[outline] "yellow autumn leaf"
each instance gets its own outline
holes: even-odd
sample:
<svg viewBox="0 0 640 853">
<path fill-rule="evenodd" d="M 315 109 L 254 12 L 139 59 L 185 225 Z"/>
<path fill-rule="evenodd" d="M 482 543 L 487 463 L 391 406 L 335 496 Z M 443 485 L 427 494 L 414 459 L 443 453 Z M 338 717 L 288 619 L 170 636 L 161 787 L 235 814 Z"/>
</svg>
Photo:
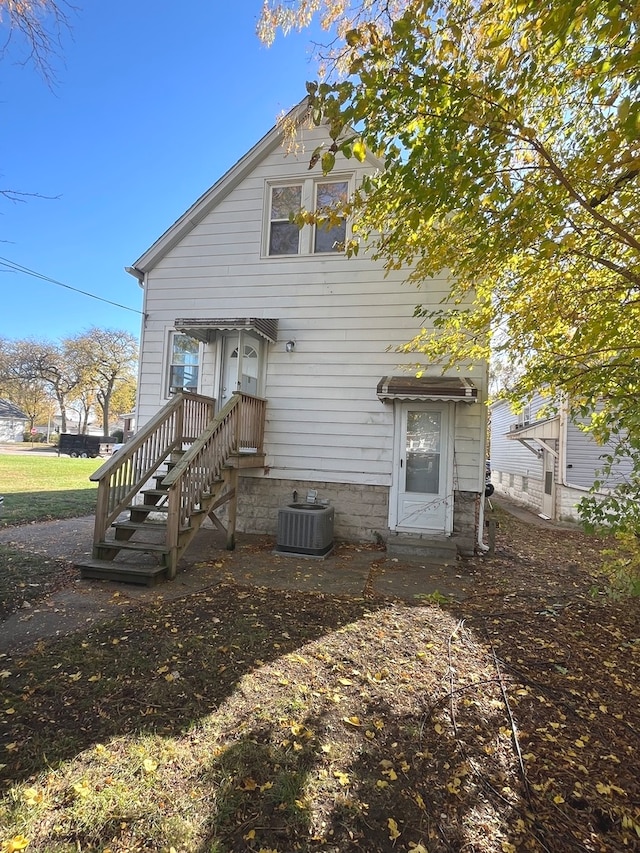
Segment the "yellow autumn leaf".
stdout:
<svg viewBox="0 0 640 853">
<path fill-rule="evenodd" d="M 2 853 L 16 853 L 14 852 L 23 850 L 28 846 L 30 842 L 24 835 L 21 834 L 2 842 Z"/>
<path fill-rule="evenodd" d="M 348 686 L 353 684 L 353 681 L 347 678 L 339 678 L 338 680 L 340 684 L 344 686 Z"/>
<path fill-rule="evenodd" d="M 409 846 L 411 853 L 429 853 L 426 847 L 421 843 L 416 844 L 410 841 Z"/>
<path fill-rule="evenodd" d="M 554 796 L 553 800 L 556 804 L 560 804 L 565 802 L 565 801 L 564 797 L 560 794 L 558 794 Z"/>
<path fill-rule="evenodd" d="M 393 818 L 389 818 L 387 823 L 389 830 L 389 836 L 390 840 L 395 841 L 401 834 L 398 828 L 398 824 Z"/>
<path fill-rule="evenodd" d="M 44 795 L 43 791 L 33 787 L 27 787 L 23 792 L 23 799 L 28 805 L 33 806 L 43 802 L 44 800 Z"/>
<path fill-rule="evenodd" d="M 366 147 L 362 140 L 355 140 L 354 144 L 352 149 L 354 157 L 360 162 L 364 161 L 366 157 Z"/>
<path fill-rule="evenodd" d="M 146 758 L 143 762 L 143 770 L 147 773 L 151 773 L 155 771 L 158 766 L 157 762 L 150 758 Z"/>
<path fill-rule="evenodd" d="M 351 717 L 347 717 L 343 718 L 343 722 L 356 727 L 361 727 L 362 723 L 358 716 L 353 716 Z"/>
<path fill-rule="evenodd" d="M 347 773 L 340 771 L 334 771 L 334 777 L 339 781 L 341 785 L 347 787 L 350 783 L 350 779 Z"/>
<path fill-rule="evenodd" d="M 250 791 L 254 790 L 258 787 L 256 782 L 253 778 L 249 777 L 244 779 L 240 788 L 242 790 Z"/>
<path fill-rule="evenodd" d="M 443 727 L 440 723 L 436 723 L 433 729 L 437 732 L 435 733 L 441 734 L 445 731 Z"/>
<path fill-rule="evenodd" d="M 260 786 L 260 791 L 263 792 L 272 788 L 273 786 L 273 782 L 269 781 L 267 781 Z"/>
<path fill-rule="evenodd" d="M 388 781 L 380 779 L 376 781 L 376 787 L 380 788 L 381 789 L 388 787 L 389 785 Z"/>
<path fill-rule="evenodd" d="M 100 674 L 96 674 L 94 675 L 89 677 L 88 680 L 90 682 L 96 682 L 100 680 L 101 679 L 101 675 Z"/>
<path fill-rule="evenodd" d="M 415 801 L 418 806 L 422 811 L 426 811 L 426 805 L 423 798 L 422 797 L 419 793 L 415 793 L 414 796 Z"/>
<path fill-rule="evenodd" d="M 74 792 L 80 797 L 84 797 L 88 796 L 91 792 L 90 787 L 86 781 L 75 783 L 72 787 Z"/>
<path fill-rule="evenodd" d="M 69 675 L 69 680 L 73 681 L 77 681 L 82 677 L 82 673 L 79 671 L 71 675 Z"/>
<path fill-rule="evenodd" d="M 256 833 L 254 829 L 251 829 L 250 831 L 243 836 L 243 840 L 248 841 L 255 839 Z"/>
</svg>

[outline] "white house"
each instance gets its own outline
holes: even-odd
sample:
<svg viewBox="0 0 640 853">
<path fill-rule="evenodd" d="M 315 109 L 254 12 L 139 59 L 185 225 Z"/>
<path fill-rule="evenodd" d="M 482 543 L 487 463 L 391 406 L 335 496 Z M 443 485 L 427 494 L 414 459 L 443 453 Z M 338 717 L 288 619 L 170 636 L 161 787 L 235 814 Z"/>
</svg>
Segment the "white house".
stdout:
<svg viewBox="0 0 640 853">
<path fill-rule="evenodd" d="M 448 289 L 445 277 L 424 281 L 420 289 L 405 284 L 405 272 L 388 273 L 364 251 L 348 259 L 342 246 L 350 231 L 344 220 L 329 231 L 307 225 L 300 229 L 288 219 L 290 211 L 327 204 L 349 193 L 377 162 L 339 159 L 330 176 L 309 168 L 310 153 L 328 139 L 323 128 L 308 125 L 304 102 L 291 115 L 299 124 L 296 152 L 286 151 L 280 126 L 274 127 L 128 268 L 144 291 L 137 406 L 137 437 L 178 394 L 215 398 L 214 411 L 221 412 L 237 392 L 265 402 L 263 456 L 250 468 L 244 458 L 239 475 L 234 522 L 241 531 L 275 534 L 279 509 L 311 492 L 335 509 L 335 538 L 354 540 L 397 539 L 401 536 L 453 542 L 462 553 L 471 552 L 481 539 L 485 464 L 487 365 L 467 366 L 443 378 L 439 369 L 426 364 L 423 378 L 415 378 L 414 360 L 394 351 L 418 332 L 421 324 L 412 316 L 417 303 L 437 305 Z"/>
<path fill-rule="evenodd" d="M 6 399 L 0 399 L 0 442 L 11 443 L 22 442 L 24 434 L 29 422 L 28 416 L 16 406 Z"/>
<path fill-rule="evenodd" d="M 591 489 L 603 464 L 603 458 L 612 448 L 598 445 L 590 434 L 583 431 L 568 415 L 566 403 L 560 402 L 551 407 L 549 399 L 538 393 L 516 415 L 508 401 L 499 401 L 490 406 L 491 420 L 490 458 L 492 481 L 496 491 L 511 497 L 550 519 L 578 520 L 577 504 Z M 623 478 L 629 469 L 620 463 L 606 485 L 613 486 Z"/>
</svg>

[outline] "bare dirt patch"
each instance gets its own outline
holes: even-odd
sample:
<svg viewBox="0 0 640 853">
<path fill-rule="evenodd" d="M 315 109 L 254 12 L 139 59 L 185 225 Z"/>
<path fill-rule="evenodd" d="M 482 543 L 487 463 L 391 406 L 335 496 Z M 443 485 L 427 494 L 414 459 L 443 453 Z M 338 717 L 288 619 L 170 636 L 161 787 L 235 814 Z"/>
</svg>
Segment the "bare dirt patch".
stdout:
<svg viewBox="0 0 640 853">
<path fill-rule="evenodd" d="M 458 851 L 593 851 L 611 853 L 637 848 L 640 841 L 640 786 L 636 764 L 640 722 L 637 670 L 640 630 L 637 601 L 614 601 L 599 592 L 600 542 L 576 531 L 534 527 L 501 514 L 495 558 L 470 561 L 463 570 L 475 580 L 458 602 L 407 604 L 376 593 L 376 574 L 399 570 L 380 557 L 372 560 L 370 596 L 352 597 L 226 583 L 172 602 L 147 603 L 102 626 L 0 661 L 3 676 L 2 761 L 6 794 L 0 809 L 5 838 L 24 836 L 35 851 L 214 851 L 407 851 L 436 853 Z"/>
</svg>

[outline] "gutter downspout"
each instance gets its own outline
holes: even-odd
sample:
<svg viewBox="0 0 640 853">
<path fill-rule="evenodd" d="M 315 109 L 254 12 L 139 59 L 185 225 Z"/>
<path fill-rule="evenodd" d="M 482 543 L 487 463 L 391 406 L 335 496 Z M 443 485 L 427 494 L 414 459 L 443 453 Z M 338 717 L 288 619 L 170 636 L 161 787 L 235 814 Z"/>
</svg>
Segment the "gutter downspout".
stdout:
<svg viewBox="0 0 640 853">
<path fill-rule="evenodd" d="M 558 415 L 559 415 L 558 459 L 558 466 L 559 484 L 565 488 L 567 485 L 567 456 L 568 412 L 568 398 L 564 393 L 561 398 Z"/>
<path fill-rule="evenodd" d="M 142 362 L 141 354 L 143 349 L 143 343 L 147 317 L 146 304 L 147 297 L 146 280 L 145 273 L 135 267 L 128 266 L 124 268 L 126 272 L 136 278 L 139 286 L 143 289 L 143 306 L 140 336 L 140 352 L 138 362 L 138 368 L 135 409 L 136 425 L 136 432 L 141 426 L 139 419 L 140 405 L 141 382 L 140 382 Z"/>
</svg>

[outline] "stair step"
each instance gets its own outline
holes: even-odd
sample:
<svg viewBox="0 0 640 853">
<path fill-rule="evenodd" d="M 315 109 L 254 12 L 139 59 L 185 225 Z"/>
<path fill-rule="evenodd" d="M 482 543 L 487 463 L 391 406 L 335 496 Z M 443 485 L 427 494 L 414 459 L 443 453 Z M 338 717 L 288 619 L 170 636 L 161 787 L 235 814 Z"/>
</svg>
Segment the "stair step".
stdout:
<svg viewBox="0 0 640 853">
<path fill-rule="evenodd" d="M 168 513 L 168 505 L 144 504 L 132 504 L 126 507 L 126 510 L 130 512 L 150 513 L 154 512 L 163 513 Z"/>
<path fill-rule="evenodd" d="M 105 549 L 129 551 L 133 551 L 155 553 L 166 553 L 167 548 L 165 543 L 159 543 L 143 542 L 135 540 L 102 540 L 94 546 L 101 549 Z"/>
<path fill-rule="evenodd" d="M 74 564 L 80 571 L 81 578 L 107 580 L 151 586 L 166 578 L 166 568 L 162 566 L 137 566 L 133 564 L 125 564 L 112 561 L 91 559 Z"/>
<path fill-rule="evenodd" d="M 164 520 L 155 521 L 147 519 L 143 521 L 128 521 L 114 522 L 110 527 L 115 530 L 121 529 L 124 530 L 130 530 L 134 531 L 138 530 L 158 532 L 165 532 L 167 524 Z"/>
<path fill-rule="evenodd" d="M 145 489 L 140 492 L 144 497 L 146 502 L 146 497 L 161 499 L 167 497 L 168 493 L 168 489 L 154 489 Z"/>
<path fill-rule="evenodd" d="M 457 546 L 449 537 L 441 536 L 416 536 L 399 534 L 388 538 L 386 545 L 387 554 L 392 557 L 420 559 L 426 561 L 457 561 Z"/>
</svg>

